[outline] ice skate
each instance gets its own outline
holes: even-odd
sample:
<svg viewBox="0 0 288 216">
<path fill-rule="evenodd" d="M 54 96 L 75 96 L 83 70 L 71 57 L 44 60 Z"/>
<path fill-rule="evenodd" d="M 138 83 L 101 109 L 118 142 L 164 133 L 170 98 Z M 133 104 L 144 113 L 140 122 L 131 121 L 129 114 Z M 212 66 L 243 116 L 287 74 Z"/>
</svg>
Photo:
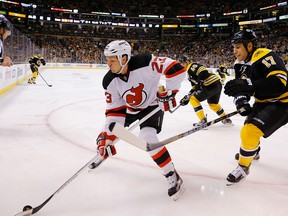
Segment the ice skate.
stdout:
<svg viewBox="0 0 288 216">
<path fill-rule="evenodd" d="M 198 122 L 197 123 L 193 123 L 193 126 L 196 127 L 200 126 L 206 123 L 207 123 L 207 118 L 206 117 L 204 118 Z"/>
<path fill-rule="evenodd" d="M 260 154 L 259 153 L 261 149 L 260 146 L 259 146 L 256 154 L 253 159 L 253 161 L 258 161 L 260 158 Z M 239 153 L 236 153 L 235 155 L 235 159 L 238 160 L 239 160 Z"/>
<path fill-rule="evenodd" d="M 172 171 L 165 175 L 165 176 L 167 179 L 169 187 L 168 190 L 168 195 L 175 201 L 183 194 L 185 189 L 184 190 L 183 181 L 182 179 L 176 171 Z"/>
<path fill-rule="evenodd" d="M 227 119 L 222 120 L 222 123 L 227 126 L 234 126 L 234 124 L 233 124 L 231 119 L 229 118 L 225 118 Z"/>
<path fill-rule="evenodd" d="M 242 166 L 238 164 L 238 165 L 235 170 L 234 170 L 228 175 L 226 179 L 229 183 L 226 185 L 230 185 L 236 183 L 237 183 L 245 178 L 249 173 L 249 167 Z"/>
<path fill-rule="evenodd" d="M 27 83 L 29 84 L 32 84 L 33 82 L 31 77 L 30 80 L 29 78 Z"/>
</svg>

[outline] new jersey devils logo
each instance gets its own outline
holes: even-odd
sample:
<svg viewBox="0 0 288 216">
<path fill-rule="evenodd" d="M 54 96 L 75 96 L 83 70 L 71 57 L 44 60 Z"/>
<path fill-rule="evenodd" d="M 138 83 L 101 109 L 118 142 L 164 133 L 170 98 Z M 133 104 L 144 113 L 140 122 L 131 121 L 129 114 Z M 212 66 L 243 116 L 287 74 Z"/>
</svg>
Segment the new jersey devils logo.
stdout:
<svg viewBox="0 0 288 216">
<path fill-rule="evenodd" d="M 133 87 L 125 92 L 124 93 L 122 97 L 124 98 L 129 105 L 133 107 L 137 107 L 141 105 L 146 101 L 147 97 L 147 96 L 146 92 L 143 91 L 144 85 L 143 83 L 139 83 L 139 86 L 135 87 Z"/>
</svg>

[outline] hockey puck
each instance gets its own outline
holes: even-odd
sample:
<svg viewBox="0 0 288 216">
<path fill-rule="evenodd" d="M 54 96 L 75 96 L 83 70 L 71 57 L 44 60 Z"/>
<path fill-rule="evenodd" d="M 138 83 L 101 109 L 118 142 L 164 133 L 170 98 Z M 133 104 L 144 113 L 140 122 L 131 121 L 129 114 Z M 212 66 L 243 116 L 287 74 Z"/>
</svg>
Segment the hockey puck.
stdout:
<svg viewBox="0 0 288 216">
<path fill-rule="evenodd" d="M 23 207 L 23 211 L 27 211 L 33 208 L 31 207 L 33 206 L 27 205 Z"/>
<path fill-rule="evenodd" d="M 50 87 L 52 87 L 52 85 L 47 85 Z"/>
</svg>

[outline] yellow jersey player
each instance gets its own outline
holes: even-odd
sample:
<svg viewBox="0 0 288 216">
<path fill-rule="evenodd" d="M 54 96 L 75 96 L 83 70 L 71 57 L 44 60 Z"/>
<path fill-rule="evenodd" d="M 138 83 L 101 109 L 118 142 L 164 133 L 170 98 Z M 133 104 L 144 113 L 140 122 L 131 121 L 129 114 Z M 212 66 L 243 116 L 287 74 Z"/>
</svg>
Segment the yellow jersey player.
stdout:
<svg viewBox="0 0 288 216">
<path fill-rule="evenodd" d="M 220 98 L 222 89 L 222 85 L 219 77 L 215 74 L 209 71 L 207 68 L 200 64 L 196 63 L 190 63 L 188 57 L 184 56 L 180 61 L 187 71 L 188 75 L 188 80 L 190 81 L 192 88 L 188 94 L 183 97 L 180 101 L 180 105 L 186 105 L 190 102 L 196 114 L 200 120 L 199 122 L 193 124 L 193 126 L 198 126 L 207 122 L 207 118 L 206 117 L 202 106 L 200 102 L 207 100 L 210 109 L 214 111 L 217 115 L 221 117 L 226 115 L 222 107 L 219 103 Z M 223 120 L 222 119 L 222 123 L 226 125 L 233 125 L 231 119 L 227 118 Z"/>
<path fill-rule="evenodd" d="M 224 84 L 226 79 L 226 75 L 228 75 L 229 77 L 228 68 L 224 65 L 220 65 L 217 69 L 217 73 L 218 73 L 221 79 L 220 80 L 222 84 L 223 86 Z"/>
<path fill-rule="evenodd" d="M 243 108 L 246 110 L 240 113 L 243 116 L 247 116 L 240 133 L 241 141 L 239 155 L 238 166 L 226 177 L 229 184 L 238 182 L 245 178 L 249 173 L 251 163 L 259 151 L 260 137 L 267 138 L 277 130 L 288 122 L 288 88 L 287 81 L 288 73 L 283 61 L 276 53 L 269 49 L 257 47 L 257 37 L 254 31 L 249 29 L 245 29 L 238 32 L 234 35 L 231 41 L 233 48 L 233 52 L 236 58 L 234 66 L 236 79 L 228 81 L 224 88 L 224 93 L 234 97 L 234 102 L 237 109 Z M 252 95 L 255 100 L 252 108 L 249 101 Z"/>
<path fill-rule="evenodd" d="M 29 61 L 30 67 L 32 74 L 32 79 L 31 77 L 28 81 L 29 84 L 36 84 L 36 79 L 38 76 L 39 72 L 39 68 L 41 65 L 41 64 L 45 66 L 46 65 L 46 61 L 45 60 L 40 53 L 37 53 L 37 54 L 30 58 Z"/>
</svg>

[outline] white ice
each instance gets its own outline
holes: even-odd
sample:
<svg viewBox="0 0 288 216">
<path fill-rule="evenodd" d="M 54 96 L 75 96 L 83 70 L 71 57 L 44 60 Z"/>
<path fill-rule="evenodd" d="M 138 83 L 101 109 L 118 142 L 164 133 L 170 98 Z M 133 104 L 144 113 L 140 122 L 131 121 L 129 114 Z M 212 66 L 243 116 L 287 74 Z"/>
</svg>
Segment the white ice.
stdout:
<svg viewBox="0 0 288 216">
<path fill-rule="evenodd" d="M 287 126 L 282 127 L 267 139 L 261 139 L 261 158 L 259 162 L 253 162 L 249 176 L 241 183 L 228 187 L 225 178 L 237 165 L 233 155 L 238 151 L 240 142 L 239 133 L 245 117 L 238 115 L 232 117 L 234 127 L 225 127 L 222 123 L 218 123 L 205 130 L 199 131 L 175 142 L 167 145 L 177 170 L 184 180 L 186 191 L 176 202 L 167 196 L 167 182 L 162 173 L 146 152 L 122 141 L 117 143 L 118 154 L 107 160 L 99 167 L 91 172 L 85 170 L 51 199 L 36 215 L 44 216 L 172 216 L 288 216 L 288 159 Z M 39 76 L 36 85 L 22 84 L 0 97 L 0 216 L 12 216 L 21 211 L 24 206 L 28 204 L 35 207 L 41 204 L 95 155 L 95 139 L 103 126 L 105 107 L 105 100 L 102 88 L 102 78 L 105 71 L 89 69 L 45 69 L 42 74 L 53 87 L 49 88 Z M 180 108 L 172 114 L 166 113 L 162 132 L 159 136 L 160 140 L 189 130 L 197 118 L 190 104 Z M 222 94 L 220 102 L 227 113 L 235 110 L 232 99 Z M 177 97 L 178 102 L 189 90 L 189 82 L 185 80 Z M 202 102 L 209 121 L 218 117 L 209 108 L 206 102 Z"/>
</svg>

